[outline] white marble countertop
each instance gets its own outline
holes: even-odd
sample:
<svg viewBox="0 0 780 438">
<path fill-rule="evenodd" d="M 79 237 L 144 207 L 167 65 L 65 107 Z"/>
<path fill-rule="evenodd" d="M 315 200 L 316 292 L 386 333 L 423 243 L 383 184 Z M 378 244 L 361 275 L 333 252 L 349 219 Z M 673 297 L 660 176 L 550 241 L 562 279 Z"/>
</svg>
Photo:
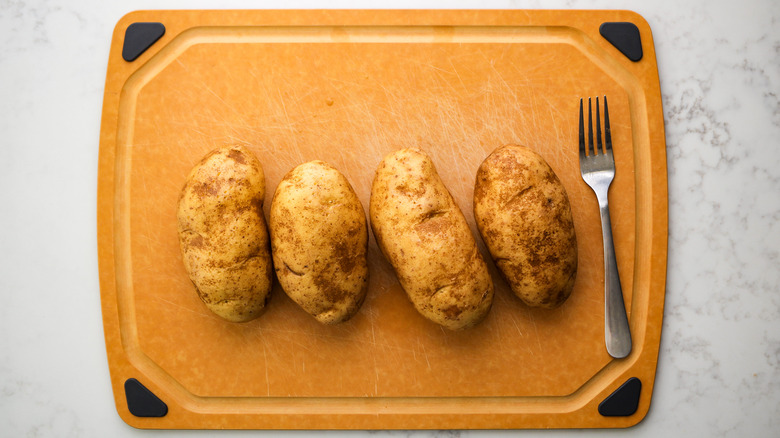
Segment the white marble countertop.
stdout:
<svg viewBox="0 0 780 438">
<path fill-rule="evenodd" d="M 669 189 L 669 254 L 665 316 L 653 401 L 645 421 L 625 431 L 524 431 L 524 435 L 565 436 L 576 434 L 629 433 L 638 436 L 777 436 L 780 430 L 780 160 L 780 3 L 774 0 L 718 1 L 566 1 L 534 2 L 493 0 L 440 2 L 430 0 L 379 2 L 298 0 L 282 4 L 288 8 L 528 8 L 631 9 L 643 15 L 653 30 L 665 114 Z M 96 251 L 96 176 L 101 109 L 109 42 L 116 21 L 130 10 L 173 8 L 277 8 L 281 2 L 139 0 L 132 2 L 9 1 L 0 2 L 0 303 L 0 436 L 105 437 L 194 434 L 211 436 L 214 432 L 140 431 L 127 426 L 116 413 L 111 392 L 102 327 Z M 355 432 L 346 435 L 484 437 L 516 436 L 517 431 Z M 232 432 L 227 435 L 277 436 L 319 436 L 321 432 Z M 344 431 L 324 434 L 342 437 Z"/>
</svg>

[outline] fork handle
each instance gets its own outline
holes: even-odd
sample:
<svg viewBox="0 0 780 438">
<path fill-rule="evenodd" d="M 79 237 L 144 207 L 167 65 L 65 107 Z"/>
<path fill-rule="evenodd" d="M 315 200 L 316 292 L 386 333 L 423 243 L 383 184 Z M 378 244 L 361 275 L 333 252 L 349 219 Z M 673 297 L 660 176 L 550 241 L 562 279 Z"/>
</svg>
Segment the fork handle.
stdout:
<svg viewBox="0 0 780 438">
<path fill-rule="evenodd" d="M 605 340 L 608 353 L 615 358 L 625 358 L 632 350 L 632 341 L 616 261 L 608 204 L 607 200 L 600 197 L 599 201 L 604 248 L 605 276 Z"/>
</svg>

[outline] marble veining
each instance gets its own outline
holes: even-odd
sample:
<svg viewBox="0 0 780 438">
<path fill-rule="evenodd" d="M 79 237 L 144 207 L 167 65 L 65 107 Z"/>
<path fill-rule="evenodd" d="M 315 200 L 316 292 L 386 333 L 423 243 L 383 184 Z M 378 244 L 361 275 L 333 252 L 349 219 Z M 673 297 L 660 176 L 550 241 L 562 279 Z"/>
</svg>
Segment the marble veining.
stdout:
<svg viewBox="0 0 780 438">
<path fill-rule="evenodd" d="M 667 296 L 661 360 L 670 363 L 669 367 L 659 366 L 654 404 L 671 403 L 671 429 L 690 428 L 709 436 L 729 436 L 742 431 L 759 437 L 778 426 L 780 374 L 778 368 L 780 333 L 777 286 L 780 275 L 780 229 L 776 223 L 780 214 L 780 150 L 776 147 L 780 133 L 778 91 L 780 87 L 780 34 L 776 29 L 777 5 L 765 4 L 744 12 L 735 5 L 720 4 L 689 14 L 689 21 L 667 28 L 673 50 L 690 50 L 694 56 L 665 59 L 664 43 L 656 36 L 665 116 L 669 172 L 669 255 Z"/>
</svg>

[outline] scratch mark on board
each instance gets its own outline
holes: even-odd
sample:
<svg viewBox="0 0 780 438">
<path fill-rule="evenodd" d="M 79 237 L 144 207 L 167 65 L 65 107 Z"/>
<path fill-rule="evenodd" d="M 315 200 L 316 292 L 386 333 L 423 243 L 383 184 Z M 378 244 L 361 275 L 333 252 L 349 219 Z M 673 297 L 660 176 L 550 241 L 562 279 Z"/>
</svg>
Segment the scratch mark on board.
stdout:
<svg viewBox="0 0 780 438">
<path fill-rule="evenodd" d="M 270 396 L 270 383 L 269 378 L 267 353 L 266 349 L 265 342 L 263 342 L 263 354 L 265 373 L 266 386 L 267 392 L 267 396 Z"/>
</svg>

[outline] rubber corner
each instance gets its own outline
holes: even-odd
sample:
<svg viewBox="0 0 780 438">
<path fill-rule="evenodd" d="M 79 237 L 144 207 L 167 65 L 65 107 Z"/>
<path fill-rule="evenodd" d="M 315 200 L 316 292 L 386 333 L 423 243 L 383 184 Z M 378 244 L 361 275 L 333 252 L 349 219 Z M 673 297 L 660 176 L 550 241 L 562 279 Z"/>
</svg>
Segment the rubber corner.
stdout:
<svg viewBox="0 0 780 438">
<path fill-rule="evenodd" d="M 164 402 L 137 380 L 133 377 L 125 381 L 124 386 L 128 409 L 133 416 L 140 417 L 162 417 L 168 414 L 168 407 Z"/>
<path fill-rule="evenodd" d="M 642 385 L 640 379 L 633 377 L 630 378 L 599 404 L 598 411 L 602 416 L 609 417 L 621 416 L 625 417 L 633 415 L 638 409 Z"/>
<path fill-rule="evenodd" d="M 640 61 L 643 57 L 643 53 L 640 32 L 638 28 L 634 23 L 628 22 L 606 22 L 601 24 L 599 31 L 601 35 L 631 61 L 636 62 Z"/>
<path fill-rule="evenodd" d="M 125 32 L 125 36 L 123 45 L 122 56 L 125 61 L 130 62 L 135 60 L 161 38 L 165 33 L 165 27 L 162 23 L 156 22 L 136 22 L 129 25 Z"/>
</svg>

